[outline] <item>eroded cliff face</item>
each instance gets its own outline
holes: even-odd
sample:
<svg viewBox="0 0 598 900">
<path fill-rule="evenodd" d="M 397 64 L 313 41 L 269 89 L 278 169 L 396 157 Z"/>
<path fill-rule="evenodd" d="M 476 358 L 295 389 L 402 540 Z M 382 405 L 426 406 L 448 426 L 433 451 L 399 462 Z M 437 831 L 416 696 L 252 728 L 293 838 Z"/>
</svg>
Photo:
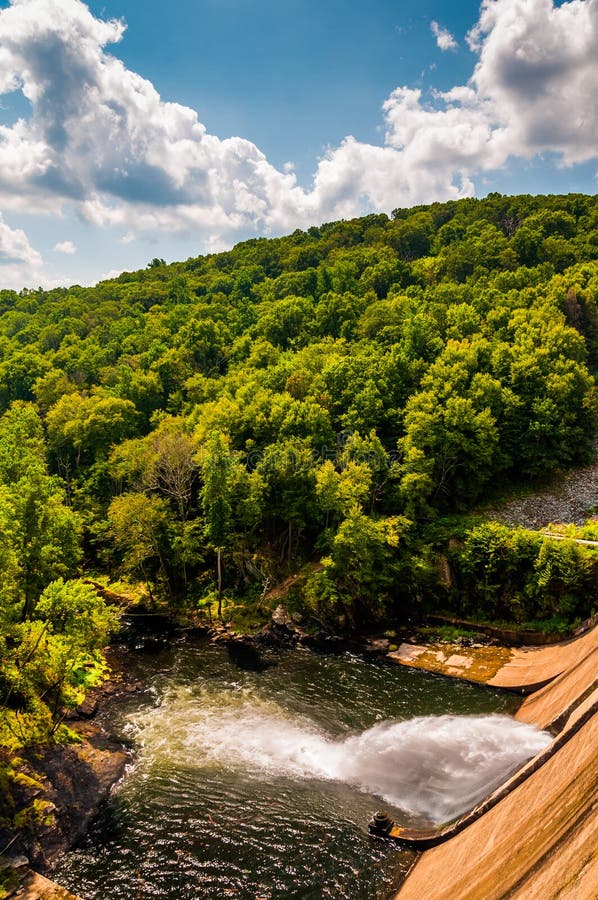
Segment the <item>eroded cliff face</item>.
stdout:
<svg viewBox="0 0 598 900">
<path fill-rule="evenodd" d="M 38 823 L 24 826 L 11 848 L 11 853 L 23 853 L 38 868 L 45 869 L 51 864 L 56 855 L 77 841 L 85 831 L 91 819 L 108 796 L 112 787 L 123 775 L 128 758 L 127 752 L 96 725 L 86 722 L 79 722 L 74 726 L 83 739 L 80 744 L 52 746 L 28 751 L 24 756 L 14 798 L 16 811 L 25 809 L 35 802 L 39 810 Z"/>
<path fill-rule="evenodd" d="M 38 832 L 37 840 L 44 864 L 50 863 L 56 854 L 74 844 L 85 832 L 91 819 L 108 796 L 112 787 L 124 774 L 128 756 L 120 744 L 113 740 L 101 730 L 88 723 L 78 723 L 77 731 L 85 738 L 80 745 L 48 748 L 35 761 L 36 769 L 44 774 L 47 800 L 55 806 L 51 823 Z"/>
</svg>

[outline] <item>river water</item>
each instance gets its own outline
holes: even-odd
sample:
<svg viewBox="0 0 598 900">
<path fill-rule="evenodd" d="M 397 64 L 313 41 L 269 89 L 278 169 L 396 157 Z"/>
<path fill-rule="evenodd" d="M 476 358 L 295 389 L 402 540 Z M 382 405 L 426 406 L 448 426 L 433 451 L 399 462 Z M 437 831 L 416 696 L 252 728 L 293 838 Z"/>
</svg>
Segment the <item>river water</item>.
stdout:
<svg viewBox="0 0 598 900">
<path fill-rule="evenodd" d="M 508 717 L 514 703 L 511 695 L 413 670 L 374 663 L 349 654 L 330 656 L 300 650 L 264 653 L 259 666 L 222 646 L 181 644 L 151 655 L 133 657 L 130 672 L 147 686 L 142 693 L 125 698 L 102 713 L 108 729 L 136 745 L 135 761 L 82 843 L 62 859 L 53 874 L 58 882 L 88 900 L 194 900 L 198 898 L 352 898 L 386 898 L 395 890 L 413 859 L 413 853 L 367 835 L 367 820 L 382 806 L 399 823 L 417 826 L 447 821 L 468 809 L 547 743 L 549 737 Z"/>
</svg>

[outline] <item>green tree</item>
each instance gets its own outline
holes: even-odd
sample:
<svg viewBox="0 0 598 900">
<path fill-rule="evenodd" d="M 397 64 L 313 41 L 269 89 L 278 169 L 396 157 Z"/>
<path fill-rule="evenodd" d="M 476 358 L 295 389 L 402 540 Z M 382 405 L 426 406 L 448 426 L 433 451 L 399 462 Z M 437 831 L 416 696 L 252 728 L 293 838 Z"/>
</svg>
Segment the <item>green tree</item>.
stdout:
<svg viewBox="0 0 598 900">
<path fill-rule="evenodd" d="M 402 564 L 399 546 L 412 524 L 406 518 L 399 516 L 383 518 L 374 518 L 366 515 L 355 505 L 340 525 L 332 542 L 330 557 L 323 560 L 323 571 L 317 572 L 310 578 L 306 590 L 306 598 L 324 615 L 334 613 L 339 604 L 344 614 L 355 628 L 371 624 L 389 612 L 391 603 L 395 595 L 394 587 L 400 576 Z"/>
<path fill-rule="evenodd" d="M 286 523 L 286 534 L 283 535 L 281 557 L 290 562 L 295 552 L 295 543 L 302 529 L 309 527 L 316 517 L 314 452 L 307 439 L 288 438 L 269 445 L 265 450 L 256 468 L 264 479 L 266 500 L 269 513 L 275 521 Z"/>
<path fill-rule="evenodd" d="M 201 497 L 206 526 L 206 537 L 216 553 L 217 567 L 218 618 L 222 619 L 222 552 L 230 543 L 230 532 L 232 509 L 231 503 L 232 483 L 231 477 L 232 461 L 229 442 L 223 432 L 215 432 L 210 438 L 201 454 L 203 482 Z"/>
<path fill-rule="evenodd" d="M 167 560 L 171 516 L 167 501 L 160 497 L 143 493 L 128 492 L 114 498 L 110 504 L 108 512 L 109 533 L 118 549 L 122 552 L 122 565 L 125 571 L 141 575 L 147 587 L 150 599 L 154 600 L 152 585 L 160 578 L 171 598 L 173 593 Z"/>
<path fill-rule="evenodd" d="M 496 422 L 489 409 L 477 411 L 472 401 L 467 397 L 451 396 L 441 404 L 433 392 L 420 392 L 409 402 L 405 419 L 406 433 L 400 444 L 403 455 L 401 488 L 408 516 L 428 514 L 430 507 L 445 508 L 455 502 L 463 507 L 474 501 L 491 474 L 499 440 Z"/>
<path fill-rule="evenodd" d="M 27 619 L 32 616 L 37 598 L 45 586 L 54 578 L 73 573 L 79 561 L 79 521 L 75 513 L 65 506 L 65 497 L 61 482 L 55 477 L 48 474 L 45 459 L 45 447 L 41 422 L 33 406 L 17 402 L 0 420 L 0 484 L 4 484 L 5 510 L 10 510 L 10 526 L 4 537 L 6 552 L 18 562 L 15 577 L 15 592 L 20 602 L 20 618 Z"/>
</svg>

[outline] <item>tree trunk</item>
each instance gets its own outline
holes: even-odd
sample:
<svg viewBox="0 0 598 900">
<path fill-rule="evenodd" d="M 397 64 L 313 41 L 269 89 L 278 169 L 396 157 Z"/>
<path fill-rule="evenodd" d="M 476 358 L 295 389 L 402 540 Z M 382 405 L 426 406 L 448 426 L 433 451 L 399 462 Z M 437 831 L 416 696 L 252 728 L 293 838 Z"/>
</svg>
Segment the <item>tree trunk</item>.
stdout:
<svg viewBox="0 0 598 900">
<path fill-rule="evenodd" d="M 150 581 L 142 561 L 140 567 L 145 584 L 148 591 L 149 596 L 151 604 L 154 605 L 154 596 L 152 590 Z"/>
<path fill-rule="evenodd" d="M 218 617 L 220 621 L 222 618 L 222 575 L 221 552 L 221 548 L 217 548 L 217 570 L 218 592 Z"/>
</svg>

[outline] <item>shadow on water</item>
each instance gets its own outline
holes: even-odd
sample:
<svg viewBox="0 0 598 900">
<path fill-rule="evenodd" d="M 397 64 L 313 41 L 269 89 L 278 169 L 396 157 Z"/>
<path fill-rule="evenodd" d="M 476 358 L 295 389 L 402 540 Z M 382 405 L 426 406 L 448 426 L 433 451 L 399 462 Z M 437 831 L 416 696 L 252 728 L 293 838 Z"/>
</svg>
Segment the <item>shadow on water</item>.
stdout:
<svg viewBox="0 0 598 900">
<path fill-rule="evenodd" d="M 239 669 L 250 672 L 262 673 L 275 665 L 274 661 L 265 659 L 258 649 L 254 646 L 245 642 L 232 640 L 226 644 L 227 651 L 230 662 Z"/>
<path fill-rule="evenodd" d="M 167 647 L 175 632 L 176 628 L 171 618 L 165 615 L 149 613 L 137 613 L 124 615 L 121 620 L 121 629 L 118 635 L 117 643 L 126 648 L 137 653 L 156 653 Z"/>
</svg>

